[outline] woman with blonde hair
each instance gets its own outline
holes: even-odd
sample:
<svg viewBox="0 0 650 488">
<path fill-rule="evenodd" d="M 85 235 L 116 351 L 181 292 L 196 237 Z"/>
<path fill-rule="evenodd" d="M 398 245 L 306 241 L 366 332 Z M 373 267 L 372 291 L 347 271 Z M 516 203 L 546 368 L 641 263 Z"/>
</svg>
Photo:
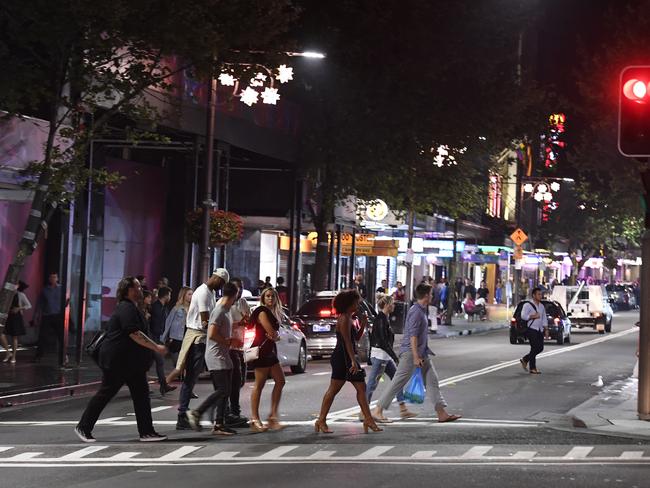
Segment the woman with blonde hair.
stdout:
<svg viewBox="0 0 650 488">
<path fill-rule="evenodd" d="M 184 286 L 179 290 L 177 301 L 167 318 L 164 331 L 162 335 L 162 342 L 168 346 L 171 355 L 176 365 L 175 369 L 168 374 L 166 380 L 168 384 L 178 378 L 184 369 L 185 361 L 185 355 L 179 357 L 186 326 L 186 319 L 193 292 L 192 288 Z"/>
<path fill-rule="evenodd" d="M 285 380 L 284 373 L 278 359 L 276 343 L 280 338 L 279 332 L 280 324 L 284 314 L 278 294 L 274 288 L 267 288 L 262 291 L 260 298 L 260 305 L 252 313 L 251 320 L 255 328 L 255 337 L 250 347 L 259 347 L 259 354 L 258 358 L 248 363 L 249 368 L 255 369 L 255 381 L 251 396 L 251 412 L 250 427 L 253 432 L 263 432 L 269 429 L 274 430 L 280 430 L 285 427 L 278 422 L 278 411 Z M 271 397 L 271 411 L 265 426 L 260 420 L 259 409 L 261 394 L 269 375 L 275 381 Z"/>
</svg>

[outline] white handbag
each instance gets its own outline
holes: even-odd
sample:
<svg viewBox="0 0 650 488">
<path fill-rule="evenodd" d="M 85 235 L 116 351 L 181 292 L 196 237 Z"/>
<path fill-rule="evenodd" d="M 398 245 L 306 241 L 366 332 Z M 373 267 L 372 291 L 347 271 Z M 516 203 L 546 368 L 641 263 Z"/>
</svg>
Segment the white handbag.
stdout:
<svg viewBox="0 0 650 488">
<path fill-rule="evenodd" d="M 250 347 L 244 350 L 244 361 L 247 363 L 257 360 L 260 356 L 260 349 L 262 345 L 267 341 L 265 339 L 260 346 L 258 346 Z"/>
</svg>

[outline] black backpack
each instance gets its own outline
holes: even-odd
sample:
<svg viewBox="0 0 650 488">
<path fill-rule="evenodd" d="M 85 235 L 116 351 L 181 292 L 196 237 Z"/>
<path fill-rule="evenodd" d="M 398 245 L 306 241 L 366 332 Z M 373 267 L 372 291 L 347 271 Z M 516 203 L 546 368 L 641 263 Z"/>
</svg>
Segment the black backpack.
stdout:
<svg viewBox="0 0 650 488">
<path fill-rule="evenodd" d="M 524 320 L 521 316 L 521 313 L 523 309 L 524 304 L 529 303 L 534 309 L 537 314 L 537 309 L 533 303 L 529 301 L 522 301 L 518 306 L 515 312 L 514 317 L 515 321 L 516 321 L 515 325 L 516 329 L 520 332 L 525 332 L 528 328 L 529 321 Z"/>
</svg>

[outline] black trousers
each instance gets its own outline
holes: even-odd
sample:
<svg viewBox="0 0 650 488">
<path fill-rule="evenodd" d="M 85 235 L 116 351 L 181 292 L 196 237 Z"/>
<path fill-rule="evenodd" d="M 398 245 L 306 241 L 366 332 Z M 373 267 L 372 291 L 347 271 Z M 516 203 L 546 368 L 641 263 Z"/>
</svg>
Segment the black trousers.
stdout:
<svg viewBox="0 0 650 488">
<path fill-rule="evenodd" d="M 200 344 L 193 344 L 188 351 L 186 363 L 185 374 L 181 388 L 179 398 L 179 405 L 178 410 L 179 414 L 184 414 L 188 410 L 192 392 L 200 374 L 205 370 L 205 362 L 204 358 L 206 347 L 206 343 Z"/>
<path fill-rule="evenodd" d="M 156 369 L 156 373 L 158 378 L 159 383 L 161 386 L 166 385 L 166 378 L 164 366 L 165 362 L 165 357 L 157 353 L 154 353 L 154 360 Z M 154 337 L 154 342 L 160 343 L 160 337 Z"/>
<path fill-rule="evenodd" d="M 134 406 L 139 436 L 150 434 L 154 432 L 146 371 L 137 372 L 104 370 L 101 387 L 89 402 L 78 425 L 84 431 L 91 432 L 103 410 L 109 402 L 118 392 L 124 384 L 128 385 Z"/>
<path fill-rule="evenodd" d="M 536 356 L 542 352 L 544 348 L 544 337 L 543 332 L 533 329 L 529 328 L 526 333 L 529 340 L 530 346 L 530 352 L 523 359 L 528 362 L 529 369 L 536 369 Z"/>
<path fill-rule="evenodd" d="M 197 411 L 201 416 L 209 409 L 216 407 L 215 419 L 214 421 L 215 425 L 224 425 L 225 421 L 226 408 L 232 384 L 232 370 L 211 370 L 210 373 L 214 389 L 214 392 L 205 399 L 197 409 Z"/>
<path fill-rule="evenodd" d="M 228 412 L 232 415 L 237 416 L 241 416 L 240 397 L 240 389 L 244 386 L 246 378 L 247 370 L 246 364 L 244 360 L 244 355 L 243 351 L 234 350 L 230 350 L 230 355 L 233 365 L 232 374 L 232 378 L 229 402 L 229 408 Z"/>
<path fill-rule="evenodd" d="M 43 315 L 41 318 L 37 348 L 35 357 L 40 358 L 43 356 L 46 350 L 48 341 L 48 336 L 54 336 L 56 340 L 57 348 L 58 353 L 63 346 L 64 323 L 62 314 L 57 314 L 55 315 Z"/>
</svg>

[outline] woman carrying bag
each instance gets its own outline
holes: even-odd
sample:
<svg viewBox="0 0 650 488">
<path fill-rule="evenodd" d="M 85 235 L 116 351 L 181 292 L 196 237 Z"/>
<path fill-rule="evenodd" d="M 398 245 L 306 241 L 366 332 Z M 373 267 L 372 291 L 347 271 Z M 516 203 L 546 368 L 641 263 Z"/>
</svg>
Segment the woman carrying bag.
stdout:
<svg viewBox="0 0 650 488">
<path fill-rule="evenodd" d="M 356 390 L 357 400 L 364 418 L 363 423 L 364 432 L 368 433 L 368 428 L 375 432 L 382 431 L 376 424 L 370 412 L 366 396 L 365 374 L 357 359 L 356 342 L 361 336 L 367 325 L 367 318 L 364 314 L 359 316 L 361 326 L 358 331 L 354 328 L 353 316 L 357 313 L 361 297 L 357 290 L 343 290 L 337 294 L 333 301 L 333 305 L 338 316 L 336 328 L 337 343 L 330 360 L 332 371 L 330 385 L 323 398 L 320 415 L 315 424 L 315 432 L 332 433 L 326 424 L 326 419 L 335 397 L 347 381 L 351 382 Z"/>
<path fill-rule="evenodd" d="M 156 343 L 147 336 L 148 330 L 145 319 L 138 307 L 143 297 L 140 281 L 133 277 L 126 277 L 119 282 L 117 292 L 118 304 L 109 321 L 106 334 L 99 347 L 98 356 L 98 365 L 103 370 L 102 385 L 89 402 L 74 432 L 85 443 L 95 442 L 92 431 L 102 411 L 126 382 L 133 401 L 138 430 L 141 442 L 165 441 L 167 437 L 155 432 L 152 419 L 148 383 L 146 373 L 152 364 L 154 352 L 163 355 L 167 354 L 167 348 Z"/>
</svg>

